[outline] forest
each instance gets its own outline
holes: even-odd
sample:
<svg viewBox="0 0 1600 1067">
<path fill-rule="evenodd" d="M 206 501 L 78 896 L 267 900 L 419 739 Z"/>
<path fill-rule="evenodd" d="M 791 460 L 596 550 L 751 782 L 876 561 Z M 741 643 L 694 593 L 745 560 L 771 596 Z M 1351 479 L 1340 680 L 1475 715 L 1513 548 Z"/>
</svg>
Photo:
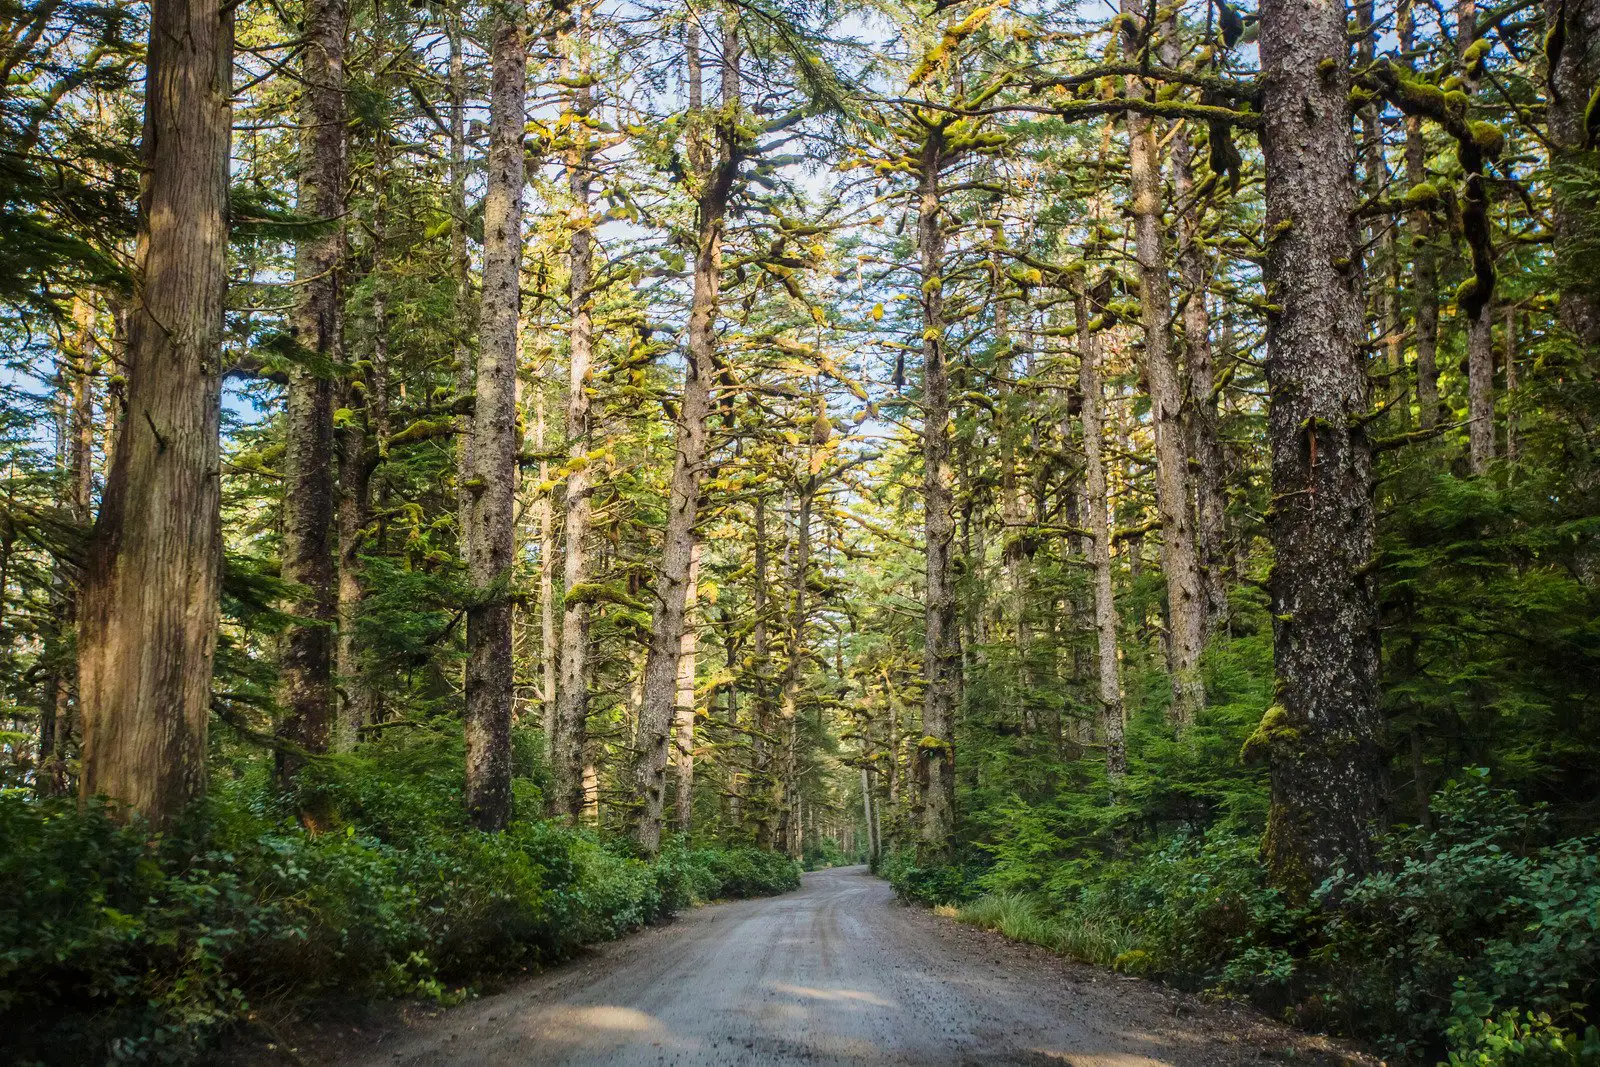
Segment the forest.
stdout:
<svg viewBox="0 0 1600 1067">
<path fill-rule="evenodd" d="M 341 997 L 418 997 L 442 1004 L 706 901 L 792 890 L 802 868 L 868 862 L 907 901 L 1092 964 L 1251 1004 L 1298 1027 L 1350 1036 L 1397 1063 L 1600 1064 L 1600 491 L 1600 0 L 694 0 L 2 0 L 0 26 L 0 1058 L 23 1063 L 193 1063 L 265 1020 Z"/>
</svg>

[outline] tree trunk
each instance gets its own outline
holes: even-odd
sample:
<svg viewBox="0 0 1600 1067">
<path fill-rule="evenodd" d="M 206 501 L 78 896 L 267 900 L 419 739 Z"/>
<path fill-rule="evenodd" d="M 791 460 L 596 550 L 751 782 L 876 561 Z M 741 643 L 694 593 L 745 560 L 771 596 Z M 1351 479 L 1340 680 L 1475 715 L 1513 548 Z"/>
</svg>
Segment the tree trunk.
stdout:
<svg viewBox="0 0 1600 1067">
<path fill-rule="evenodd" d="M 1474 477 L 1486 474 L 1495 457 L 1494 393 L 1493 306 L 1495 283 L 1487 194 L 1482 172 L 1482 160 L 1475 147 L 1464 148 L 1462 162 L 1467 172 L 1466 193 L 1462 205 L 1462 227 L 1471 249 L 1473 277 L 1469 287 L 1458 300 L 1458 309 L 1467 322 L 1468 403 L 1469 465 Z M 1475 94 L 1479 78 L 1478 61 L 1471 59 L 1470 50 L 1476 40 L 1477 24 L 1475 0 L 1462 0 L 1457 6 L 1457 49 L 1463 90 L 1469 98 Z"/>
<path fill-rule="evenodd" d="M 1184 426 L 1189 451 L 1193 457 L 1193 488 L 1196 540 L 1196 567 L 1204 599 L 1203 638 L 1227 619 L 1226 514 L 1222 448 L 1216 408 L 1214 360 L 1207 303 L 1209 275 L 1202 225 L 1205 205 L 1193 179 L 1196 125 L 1191 119 L 1173 138 L 1171 159 L 1175 201 L 1185 206 L 1180 217 L 1180 236 L 1176 258 L 1181 287 L 1180 310 L 1185 368 L 1183 387 Z M 1175 27 L 1171 23 L 1161 45 L 1163 62 L 1174 70 L 1181 64 L 1182 52 Z M 1213 194 L 1222 176 L 1212 178 Z"/>
<path fill-rule="evenodd" d="M 675 828 L 680 834 L 690 833 L 693 812 L 692 793 L 696 723 L 696 680 L 698 635 L 696 622 L 692 617 L 698 598 L 698 580 L 702 543 L 697 539 L 692 546 L 688 585 L 685 597 L 686 620 L 681 638 L 677 672 L 674 719 L 675 740 L 671 755 L 675 774 Z"/>
<path fill-rule="evenodd" d="M 786 661 L 781 686 L 780 710 L 784 748 L 780 795 L 783 799 L 779 814 L 779 838 L 792 854 L 796 822 L 792 802 L 798 794 L 797 765 L 799 688 L 806 655 L 806 627 L 809 609 L 806 594 L 810 567 L 812 510 L 817 484 L 816 475 L 810 475 L 802 486 L 798 505 L 792 558 L 790 614 L 786 624 Z"/>
<path fill-rule="evenodd" d="M 1393 404 L 1403 426 L 1408 421 L 1409 407 L 1397 296 L 1398 278 L 1394 220 L 1386 216 L 1372 220 L 1363 236 L 1363 245 L 1372 251 L 1364 263 L 1364 276 L 1368 281 L 1366 299 L 1378 326 L 1379 342 L 1383 347 L 1385 362 L 1381 372 L 1385 406 Z M 1376 203 L 1388 189 L 1388 172 L 1385 157 L 1385 137 L 1381 109 L 1375 101 L 1360 107 L 1362 167 L 1366 198 Z M 1365 68 L 1375 61 L 1378 45 L 1374 0 L 1360 0 L 1356 5 L 1358 41 L 1357 63 Z"/>
<path fill-rule="evenodd" d="M 1362 325 L 1352 231 L 1354 146 L 1349 120 L 1346 24 L 1343 9 L 1313 0 L 1267 0 L 1261 6 L 1260 44 L 1265 92 L 1263 138 L 1268 233 L 1267 292 L 1276 309 L 1269 321 L 1267 370 L 1273 501 L 1267 524 L 1276 559 L 1271 580 L 1275 636 L 1276 700 L 1245 749 L 1271 761 L 1272 799 L 1263 851 L 1274 880 L 1303 900 L 1340 864 L 1358 875 L 1371 865 L 1370 825 L 1380 812 L 1383 796 L 1382 718 L 1377 704 L 1378 624 L 1374 584 L 1373 452 L 1364 431 L 1369 398 L 1362 353 Z"/>
<path fill-rule="evenodd" d="M 1518 386 L 1516 312 L 1516 306 L 1508 304 L 1505 308 L 1503 327 L 1506 410 L 1506 439 L 1505 454 L 1508 466 L 1513 467 L 1517 464 L 1519 443 L 1517 428 L 1518 406 Z"/>
<path fill-rule="evenodd" d="M 219 472 L 220 354 L 226 272 L 233 7 L 196 0 L 156 0 L 151 7 L 136 288 L 127 351 L 127 406 L 88 551 L 79 638 L 79 689 L 84 728 L 81 792 L 85 799 L 103 794 L 159 826 L 205 790 L 205 758 L 221 567 Z"/>
<path fill-rule="evenodd" d="M 1195 461 L 1193 484 L 1194 489 L 1199 577 L 1204 596 L 1206 634 L 1227 618 L 1226 518 L 1222 448 L 1216 408 L 1214 358 L 1207 305 L 1208 274 L 1201 230 L 1201 206 L 1192 202 L 1195 192 L 1191 169 L 1194 147 L 1192 140 L 1181 136 L 1174 141 L 1173 162 L 1175 197 L 1189 206 L 1182 216 L 1182 242 L 1176 259 L 1183 288 L 1181 312 L 1187 385 L 1185 404 L 1187 429 Z"/>
<path fill-rule="evenodd" d="M 539 546 L 540 668 L 539 698 L 542 730 L 547 746 L 553 737 L 559 659 L 554 598 L 554 576 L 557 551 L 553 503 L 548 491 L 541 489 L 534 507 Z M 534 446 L 540 456 L 539 480 L 541 487 L 549 481 L 549 462 L 544 458 L 548 443 L 548 424 L 544 374 L 542 368 L 535 384 L 534 409 Z"/>
<path fill-rule="evenodd" d="M 1495 404 L 1493 386 L 1495 363 L 1493 344 L 1493 313 L 1491 304 L 1484 304 L 1474 316 L 1469 313 L 1467 348 L 1468 352 L 1469 448 L 1469 462 L 1472 475 L 1481 476 L 1487 473 L 1496 453 Z"/>
<path fill-rule="evenodd" d="M 1438 390 L 1437 347 L 1439 304 L 1438 285 L 1430 209 L 1426 204 L 1410 212 L 1415 339 L 1416 387 L 1420 427 L 1434 429 L 1440 418 L 1440 398 Z M 1420 117 L 1406 116 L 1405 177 L 1408 189 L 1414 190 L 1428 183 L 1426 142 Z M 1414 0 L 1401 0 L 1397 18 L 1401 54 L 1409 55 L 1414 47 L 1415 25 Z"/>
<path fill-rule="evenodd" d="M 1024 420 L 1024 405 L 1011 384 L 1014 372 L 1006 301 L 997 297 L 995 312 L 995 332 L 999 353 L 996 358 L 995 375 L 1000 393 L 998 427 L 1000 466 L 1001 514 L 1003 524 L 1002 555 L 1006 591 L 1016 653 L 1015 712 L 1021 728 L 1027 734 L 1036 733 L 1039 726 L 1033 700 L 1030 661 L 1032 637 L 1028 607 L 1028 555 L 1022 530 L 1026 523 L 1027 510 L 1018 470 L 1017 437 Z M 993 281 L 996 291 L 1004 283 L 997 267 Z"/>
<path fill-rule="evenodd" d="M 1148 117 L 1128 114 L 1131 209 L 1135 225 L 1135 252 L 1139 270 L 1145 370 L 1151 401 L 1151 418 L 1155 439 L 1158 514 L 1162 531 L 1162 560 L 1168 603 L 1172 701 L 1167 718 L 1180 734 L 1192 724 L 1206 701 L 1199 663 L 1205 642 L 1206 598 L 1201 586 L 1196 556 L 1194 522 L 1190 504 L 1190 478 L 1183 431 L 1182 390 L 1169 339 L 1170 291 L 1163 241 L 1159 157 L 1154 125 Z M 1150 94 L 1142 79 L 1128 78 L 1128 93 L 1141 98 Z M 1137 17 L 1143 9 L 1133 0 L 1124 0 L 1124 12 Z M 1131 50 L 1136 44 L 1137 31 L 1126 22 L 1125 37 Z"/>
<path fill-rule="evenodd" d="M 730 13 L 724 18 L 722 114 L 715 119 L 716 157 L 706 150 L 697 205 L 696 253 L 688 334 L 688 364 L 678 422 L 678 432 L 661 566 L 657 576 L 650 646 L 644 674 L 644 696 L 636 738 L 633 777 L 638 806 L 632 835 L 643 852 L 654 855 L 659 846 L 670 728 L 699 493 L 708 447 L 709 390 L 715 371 L 715 322 L 718 311 L 723 223 L 738 162 L 738 45 L 735 21 Z M 712 121 L 711 116 L 699 115 L 700 123 Z"/>
<path fill-rule="evenodd" d="M 752 639 L 754 656 L 752 761 L 754 768 L 749 794 L 752 798 L 769 798 L 771 794 L 770 746 L 767 740 L 771 729 L 771 710 L 768 674 L 770 659 L 767 620 L 768 598 L 768 566 L 765 517 L 766 509 L 765 496 L 757 494 L 753 506 L 753 608 Z M 761 799 L 754 804 L 750 815 L 755 824 L 755 841 L 760 848 L 772 847 L 774 815 L 767 799 Z"/>
<path fill-rule="evenodd" d="M 923 440 L 926 559 L 923 738 L 917 743 L 915 772 L 921 816 L 920 843 L 924 852 L 934 858 L 947 851 L 954 823 L 955 739 L 958 658 L 951 550 L 953 540 L 949 381 L 946 361 L 942 291 L 945 241 L 940 194 L 940 172 L 946 161 L 942 129 L 928 129 L 920 163 L 917 230 L 921 280 L 923 379 Z"/>
<path fill-rule="evenodd" d="M 499 830 L 509 822 L 511 798 L 510 729 L 514 694 L 511 591 L 518 442 L 516 415 L 526 72 L 526 12 L 520 3 L 510 2 L 497 9 L 492 18 L 489 154 L 484 217 L 484 260 L 471 454 L 472 476 L 463 488 L 469 498 L 470 516 L 466 556 L 473 597 L 467 612 L 466 731 L 467 753 L 466 799 L 469 816 L 481 830 Z"/>
<path fill-rule="evenodd" d="M 589 654 L 592 599 L 587 593 L 590 580 L 590 526 L 594 479 L 589 455 L 592 433 L 590 397 L 593 346 L 591 176 L 593 150 L 584 124 L 574 123 L 574 144 L 567 154 L 566 167 L 571 204 L 569 220 L 569 374 L 566 419 L 567 457 L 563 517 L 564 562 L 560 662 L 551 744 L 552 780 L 548 814 L 577 822 L 583 807 L 583 781 L 590 673 Z M 595 104 L 591 89 L 578 88 L 571 103 L 575 114 L 586 116 Z M 572 54 L 581 52 L 582 40 L 568 42 L 565 71 L 571 75 Z"/>
<path fill-rule="evenodd" d="M 301 297 L 291 326 L 300 355 L 290 369 L 287 396 L 283 497 L 282 578 L 302 587 L 290 609 L 306 622 L 289 625 L 283 637 L 277 701 L 286 714 L 278 728 L 279 736 L 310 752 L 326 752 L 336 726 L 332 669 L 336 597 L 331 538 L 334 521 L 333 448 L 333 375 L 342 362 L 342 313 L 340 277 L 345 252 L 344 205 L 347 165 L 344 89 L 344 40 L 348 16 L 344 0 L 309 0 L 305 8 L 298 205 L 301 213 L 328 221 L 326 229 L 298 243 L 295 268 Z M 275 760 L 279 782 L 287 785 L 302 761 L 280 749 Z"/>
<path fill-rule="evenodd" d="M 1600 0 L 1545 0 L 1551 42 L 1558 31 L 1562 45 L 1557 59 L 1551 63 L 1548 77 L 1551 94 L 1547 116 L 1555 163 L 1571 163 L 1588 144 L 1586 112 L 1600 84 Z M 1562 324 L 1582 345 L 1600 346 L 1600 296 L 1570 269 L 1560 294 L 1559 315 Z M 1566 258 L 1578 252 L 1574 246 L 1584 232 L 1586 209 L 1558 190 L 1554 200 L 1554 219 L 1558 262 L 1567 267 Z"/>
<path fill-rule="evenodd" d="M 360 665 L 360 646 L 357 636 L 358 619 L 365 594 L 361 554 L 366 545 L 366 528 L 371 516 L 371 497 L 374 462 L 369 452 L 381 449 L 389 434 L 387 406 L 388 372 L 388 329 L 387 296 L 381 276 L 372 297 L 373 341 L 368 368 L 362 376 L 363 389 L 348 389 L 347 406 L 363 409 L 363 424 L 347 426 L 338 431 L 339 493 L 337 518 L 339 534 L 338 569 L 338 630 L 335 671 L 343 695 L 334 747 L 347 752 L 357 743 L 362 729 L 373 724 L 377 713 L 373 690 Z M 384 224 L 381 208 L 374 225 L 376 231 L 375 270 L 381 271 Z"/>
<path fill-rule="evenodd" d="M 1080 378 L 1088 523 L 1091 532 L 1095 628 L 1097 637 L 1098 694 L 1101 730 L 1104 738 L 1108 782 L 1114 792 L 1127 771 L 1123 709 L 1117 650 L 1117 614 L 1112 586 L 1108 492 L 1104 460 L 1104 398 L 1098 342 L 1089 326 L 1090 312 L 1087 293 L 1081 288 L 1076 297 L 1076 319 L 1080 350 Z"/>
<path fill-rule="evenodd" d="M 454 13 L 446 18 L 449 53 L 447 78 L 451 110 L 449 126 L 449 182 L 451 219 L 450 240 L 453 301 L 452 345 L 458 396 L 469 396 L 473 393 L 475 369 L 471 358 L 470 343 L 472 297 L 468 241 L 466 137 L 466 82 L 462 14 Z M 456 452 L 458 539 L 464 548 L 470 536 L 472 502 L 466 487 L 473 477 L 473 415 L 465 413 L 457 417 Z"/>
<path fill-rule="evenodd" d="M 77 624 L 82 578 L 77 568 L 58 559 L 53 573 L 51 595 L 53 635 L 47 639 L 45 658 L 49 668 L 41 689 L 38 788 L 41 795 L 66 795 L 69 785 L 67 758 L 73 735 L 72 687 L 69 672 L 71 636 Z M 93 470 L 93 391 L 96 303 L 93 293 L 73 299 L 74 338 L 60 365 L 65 404 L 57 453 L 64 461 L 65 501 L 73 523 L 86 528 L 92 516 Z"/>
</svg>

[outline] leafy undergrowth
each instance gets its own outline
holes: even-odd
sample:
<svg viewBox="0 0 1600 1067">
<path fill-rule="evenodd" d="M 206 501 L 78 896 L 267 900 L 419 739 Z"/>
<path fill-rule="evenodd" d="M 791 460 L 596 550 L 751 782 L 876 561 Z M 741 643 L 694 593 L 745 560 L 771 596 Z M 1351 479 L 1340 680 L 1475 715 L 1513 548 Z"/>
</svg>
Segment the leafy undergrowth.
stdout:
<svg viewBox="0 0 1600 1067">
<path fill-rule="evenodd" d="M 1600 839 L 1558 837 L 1541 807 L 1526 807 L 1474 774 L 1435 797 L 1433 829 L 1402 829 L 1385 838 L 1379 870 L 1363 879 L 1333 880 L 1311 907 L 1295 907 L 1263 879 L 1254 838 L 1238 833 L 1175 836 L 1086 870 L 1080 859 L 1062 857 L 1055 866 L 1035 855 L 1032 882 L 1001 854 L 944 866 L 919 866 L 908 852 L 887 855 L 882 870 L 905 900 L 951 907 L 955 918 L 1080 960 L 1223 995 L 1247 997 L 1293 1023 L 1377 1041 L 1398 1061 L 1466 1064 L 1600 1064 L 1600 1034 L 1588 1016 L 1600 985 Z"/>
<path fill-rule="evenodd" d="M 0 1034 L 8 1063 L 189 1062 L 199 1057 L 258 1003 L 268 1000 L 419 995 L 450 1002 L 477 979 L 567 957 L 584 944 L 610 939 L 702 900 L 777 893 L 798 887 L 798 867 L 786 856 L 746 847 L 695 848 L 673 841 L 653 863 L 634 857 L 617 843 L 540 820 L 518 820 L 502 834 L 477 833 L 462 818 L 456 752 L 422 750 L 384 758 L 340 757 L 304 772 L 298 797 L 277 796 L 261 767 L 214 787 L 209 801 L 182 826 L 158 836 L 113 822 L 104 812 L 0 791 Z M 314 834 L 293 817 L 296 810 L 314 812 Z M 519 795 L 519 810 L 539 809 L 529 788 Z"/>
</svg>

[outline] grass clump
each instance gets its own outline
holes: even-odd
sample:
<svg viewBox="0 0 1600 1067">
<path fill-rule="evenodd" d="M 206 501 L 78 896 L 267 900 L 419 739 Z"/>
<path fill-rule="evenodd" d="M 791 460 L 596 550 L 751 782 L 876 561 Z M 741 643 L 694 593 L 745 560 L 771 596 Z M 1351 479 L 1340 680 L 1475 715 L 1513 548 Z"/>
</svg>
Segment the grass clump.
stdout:
<svg viewBox="0 0 1600 1067">
<path fill-rule="evenodd" d="M 1001 891 L 989 893 L 960 908 L 954 916 L 959 921 L 985 929 L 994 930 L 1011 939 L 1038 945 L 1058 954 L 1083 962 L 1112 967 L 1120 957 L 1137 951 L 1137 937 L 1113 916 L 1088 909 L 1054 910 L 1044 898 L 1031 894 Z"/>
</svg>

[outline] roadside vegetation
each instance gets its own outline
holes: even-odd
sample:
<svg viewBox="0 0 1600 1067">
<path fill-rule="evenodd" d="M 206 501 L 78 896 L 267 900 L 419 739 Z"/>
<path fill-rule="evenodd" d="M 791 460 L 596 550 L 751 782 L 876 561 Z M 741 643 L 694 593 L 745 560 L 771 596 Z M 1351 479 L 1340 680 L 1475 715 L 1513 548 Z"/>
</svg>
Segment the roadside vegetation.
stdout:
<svg viewBox="0 0 1600 1067">
<path fill-rule="evenodd" d="M 265 1003 L 402 994 L 445 999 L 710 899 L 784 890 L 798 871 L 866 857 L 910 899 L 1092 962 L 1259 1004 L 1295 1023 L 1363 1036 L 1403 1063 L 1564 1064 L 1600 1061 L 1600 0 L 1119 0 L 138 0 L 4 0 L 0 24 L 0 1060 L 184 1062 Z"/>
<path fill-rule="evenodd" d="M 770 850 L 669 840 L 657 856 L 641 860 L 626 843 L 538 819 L 517 819 L 496 835 L 471 828 L 461 804 L 458 744 L 438 742 L 383 748 L 320 763 L 287 795 L 274 789 L 264 766 L 245 766 L 238 777 L 215 781 L 206 801 L 158 836 L 139 823 L 121 824 L 97 804 L 80 814 L 70 801 L 39 802 L 10 790 L 0 797 L 0 1011 L 8 1063 L 190 1062 L 266 1008 L 282 1013 L 374 997 L 415 996 L 452 1004 L 481 984 L 567 958 L 586 944 L 612 939 L 700 902 L 785 892 L 800 885 L 796 862 Z M 537 797 L 532 779 L 514 779 L 524 801 Z M 317 811 L 313 831 L 295 813 Z"/>
</svg>

